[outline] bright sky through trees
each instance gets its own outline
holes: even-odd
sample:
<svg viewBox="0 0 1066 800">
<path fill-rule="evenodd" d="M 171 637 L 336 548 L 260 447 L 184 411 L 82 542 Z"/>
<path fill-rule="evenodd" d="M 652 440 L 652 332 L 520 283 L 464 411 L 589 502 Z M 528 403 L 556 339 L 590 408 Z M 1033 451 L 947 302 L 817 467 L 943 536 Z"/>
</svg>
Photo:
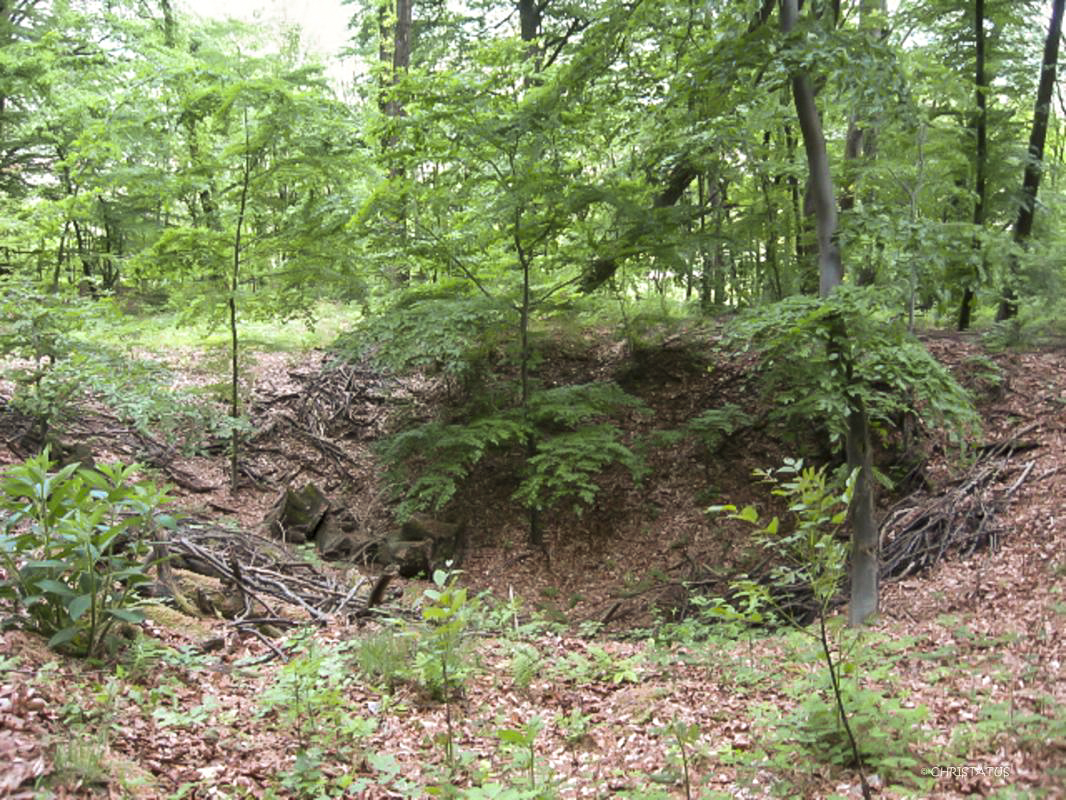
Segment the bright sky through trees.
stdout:
<svg viewBox="0 0 1066 800">
<path fill-rule="evenodd" d="M 345 45 L 349 37 L 348 24 L 354 8 L 342 4 L 341 0 L 223 0 L 181 0 L 179 5 L 201 16 L 218 19 L 233 18 L 248 22 L 260 22 L 271 25 L 297 24 L 302 29 L 305 46 L 323 57 L 330 77 L 335 83 L 350 80 L 350 64 L 341 62 L 337 54 Z"/>
</svg>

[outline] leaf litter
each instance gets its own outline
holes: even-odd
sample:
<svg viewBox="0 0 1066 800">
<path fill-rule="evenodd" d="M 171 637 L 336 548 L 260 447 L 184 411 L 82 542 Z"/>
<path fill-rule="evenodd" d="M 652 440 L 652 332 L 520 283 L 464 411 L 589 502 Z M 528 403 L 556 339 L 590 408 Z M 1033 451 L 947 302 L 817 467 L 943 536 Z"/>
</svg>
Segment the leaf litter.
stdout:
<svg viewBox="0 0 1066 800">
<path fill-rule="evenodd" d="M 908 642 L 892 668 L 892 695 L 929 709 L 920 756 L 935 779 L 919 796 L 945 798 L 986 795 L 1008 786 L 1025 796 L 1063 797 L 1066 757 L 1063 623 L 1066 547 L 1064 539 L 1066 374 L 1059 351 L 992 355 L 1006 378 L 981 398 L 987 439 L 1002 440 L 1024 425 L 1039 446 L 1026 454 L 1023 468 L 995 477 L 997 537 L 987 546 L 884 585 L 875 635 Z M 172 620 L 145 624 L 145 632 L 171 655 L 120 659 L 123 670 L 62 659 L 27 634 L 8 629 L 0 637 L 0 797 L 35 797 L 35 786 L 73 758 L 69 742 L 84 733 L 85 752 L 105 768 L 96 783 L 68 782 L 55 796 L 265 797 L 295 766 L 305 737 L 264 708 L 262 699 L 280 684 L 285 666 L 264 643 L 221 620 Z M 452 702 L 456 743 L 497 780 L 521 777 L 494 732 L 539 718 L 545 723 L 534 743 L 538 775 L 552 775 L 560 798 L 605 798 L 657 788 L 671 797 L 684 797 L 665 726 L 676 720 L 699 727 L 692 768 L 696 783 L 725 797 L 769 796 L 776 776 L 769 767 L 741 769 L 720 754 L 763 750 L 770 732 L 758 723 L 757 706 L 787 709 L 792 703 L 784 683 L 804 670 L 781 637 L 755 637 L 730 647 L 683 644 L 657 650 L 644 639 L 582 638 L 572 631 L 530 636 L 540 666 L 524 686 L 515 680 L 513 644 L 505 639 L 480 637 L 473 646 L 475 667 Z M 680 584 L 692 564 L 718 566 L 723 573 L 742 559 L 742 542 L 727 545 L 698 510 L 709 482 L 735 503 L 762 502 L 746 478 L 753 467 L 774 463 L 775 445 L 760 431 L 745 431 L 743 445 L 728 447 L 710 464 L 689 446 L 654 455 L 653 476 L 644 487 L 631 487 L 623 475 L 606 475 L 599 503 L 582 519 L 563 514 L 550 533 L 550 563 L 524 548 L 524 533 L 499 475 L 475 474 L 473 524 L 482 534 L 464 566 L 464 583 L 504 600 L 515 595 L 573 622 L 598 621 L 618 603 L 625 607 L 606 628 L 616 634 L 645 627 L 663 585 Z M 336 778 L 348 772 L 367 784 L 346 796 L 369 798 L 420 796 L 412 787 L 439 776 L 445 767 L 440 737 L 447 730 L 446 707 L 410 681 L 388 692 L 366 684 L 353 671 L 338 701 L 345 713 L 375 720 L 378 726 L 353 745 L 325 753 L 321 771 Z M 368 443 L 388 428 L 386 418 L 342 412 L 368 421 L 366 434 L 348 440 L 326 426 L 310 431 L 345 450 L 347 458 L 281 431 L 254 458 L 254 471 L 270 480 L 324 473 L 373 526 L 386 524 L 387 508 Z M 712 378 L 683 364 L 644 398 L 667 414 L 745 395 L 743 381 L 724 369 Z M 185 502 L 227 508 L 248 529 L 259 522 L 272 494 L 251 481 L 235 498 L 226 494 L 220 455 L 185 459 L 181 468 L 218 487 L 209 494 L 185 494 Z M 299 401 L 321 363 L 294 369 L 287 356 L 260 357 L 253 392 L 265 414 Z M 849 770 L 812 766 L 814 773 L 793 784 L 809 797 L 859 796 L 858 782 Z M 339 617 L 314 633 L 324 650 L 345 646 L 382 626 Z M 928 340 L 936 356 L 965 376 L 967 359 L 983 354 L 976 342 L 953 337 Z M 942 488 L 955 480 L 946 448 L 932 454 L 927 475 Z M 611 373 L 610 352 L 590 352 L 572 369 Z M 424 385 L 401 389 L 415 406 L 433 393 Z M 205 656 L 199 648 L 210 637 L 222 639 L 222 649 Z M 981 727 L 992 712 L 1007 715 L 1005 725 Z M 417 596 L 420 584 L 406 584 L 404 598 Z M 1050 715 L 1058 725 L 1031 726 Z M 616 671 L 587 668 L 598 660 Z"/>
</svg>

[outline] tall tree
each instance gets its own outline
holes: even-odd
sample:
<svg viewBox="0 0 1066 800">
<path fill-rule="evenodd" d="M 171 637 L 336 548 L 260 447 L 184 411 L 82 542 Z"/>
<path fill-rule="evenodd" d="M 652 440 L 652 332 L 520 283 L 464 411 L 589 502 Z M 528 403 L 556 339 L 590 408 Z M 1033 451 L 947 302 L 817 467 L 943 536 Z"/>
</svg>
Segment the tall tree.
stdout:
<svg viewBox="0 0 1066 800">
<path fill-rule="evenodd" d="M 1024 249 L 1031 235 L 1037 204 L 1037 197 L 1044 166 L 1044 151 L 1051 109 L 1052 95 L 1056 82 L 1058 53 L 1062 27 L 1064 0 L 1054 0 L 1041 63 L 1041 69 L 1023 179 L 1021 200 L 1013 229 L 1013 240 L 1016 250 L 1009 256 L 1009 272 L 997 314 L 998 322 L 1017 316 L 1016 290 L 1014 285 L 1018 275 L 1018 250 Z"/>
<path fill-rule="evenodd" d="M 845 340 L 848 333 L 841 320 L 830 333 L 829 347 L 836 349 L 843 372 L 838 377 L 847 401 L 848 412 L 846 446 L 849 467 L 858 470 L 851 506 L 852 541 L 850 624 L 859 625 L 878 610 L 879 545 L 878 530 L 874 513 L 874 485 L 870 444 L 869 424 L 863 398 L 853 390 L 853 366 L 845 354 Z M 808 163 L 810 189 L 814 204 L 817 226 L 820 285 L 820 295 L 825 299 L 843 281 L 843 265 L 837 238 L 837 205 L 823 129 L 810 76 L 804 68 L 796 66 L 792 69 L 791 86 Z M 792 33 L 798 21 L 797 0 L 781 0 L 781 28 L 786 35 Z"/>
<path fill-rule="evenodd" d="M 976 108 L 972 126 L 976 143 L 973 224 L 975 229 L 974 244 L 975 258 L 981 263 L 984 259 L 984 247 L 981 236 L 985 225 L 988 195 L 987 178 L 988 152 L 988 110 L 987 106 L 989 82 L 986 67 L 985 0 L 974 0 L 973 12 L 975 51 L 975 76 L 974 80 Z M 970 279 L 964 287 L 956 325 L 960 331 L 970 328 L 975 296 L 975 284 L 983 270 L 973 268 Z"/>
</svg>

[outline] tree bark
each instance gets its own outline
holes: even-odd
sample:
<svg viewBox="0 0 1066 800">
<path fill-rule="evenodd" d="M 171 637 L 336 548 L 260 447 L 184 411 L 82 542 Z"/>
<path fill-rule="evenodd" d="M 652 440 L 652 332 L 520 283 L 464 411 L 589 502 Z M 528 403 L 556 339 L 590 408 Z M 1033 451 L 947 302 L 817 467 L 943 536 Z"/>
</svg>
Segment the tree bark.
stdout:
<svg viewBox="0 0 1066 800">
<path fill-rule="evenodd" d="M 379 55 L 382 71 L 378 102 L 381 111 L 388 119 L 397 119 L 406 116 L 406 112 L 395 91 L 401 74 L 409 68 L 411 52 L 411 37 L 413 0 L 395 0 L 395 5 L 391 5 L 391 0 L 381 0 L 378 10 L 379 34 Z M 400 188 L 397 198 L 397 207 L 393 221 L 399 239 L 406 241 L 408 226 L 406 192 L 402 180 L 407 172 L 402 162 L 391 162 L 388 171 L 389 179 L 397 182 Z M 386 160 L 390 160 L 389 151 L 397 144 L 398 138 L 394 125 L 388 122 L 381 141 L 382 154 Z M 392 279 L 397 286 L 407 285 L 411 276 L 407 266 L 397 266 L 392 271 Z"/>
<path fill-rule="evenodd" d="M 160 5 L 163 17 L 164 44 L 169 49 L 174 49 L 176 40 L 176 22 L 172 6 L 170 0 L 160 0 Z"/>
<path fill-rule="evenodd" d="M 840 200 L 840 210 L 845 213 L 853 209 L 857 200 L 857 185 L 856 169 L 862 166 L 869 166 L 873 161 L 876 154 L 876 128 L 863 124 L 858 114 L 854 110 L 850 118 L 845 148 L 845 161 L 852 165 L 849 175 L 850 180 L 844 186 Z M 873 23 L 886 12 L 886 0 L 861 0 L 859 9 L 860 13 L 860 27 L 868 38 L 878 40 L 883 37 L 884 31 Z M 877 270 L 877 259 L 864 259 L 856 273 L 856 284 L 860 286 L 872 285 L 876 282 Z"/>
<path fill-rule="evenodd" d="M 842 282 L 843 268 L 837 237 L 837 207 L 824 134 L 815 100 L 815 94 L 809 75 L 803 71 L 796 71 L 792 76 L 791 81 L 797 116 L 801 131 L 808 163 L 810 179 L 810 196 L 815 212 L 818 245 L 819 295 L 825 298 L 833 288 Z M 797 0 L 781 0 L 781 25 L 784 32 L 789 34 L 794 28 L 798 18 Z"/>
<path fill-rule="evenodd" d="M 978 235 L 984 227 L 986 216 L 987 188 L 987 97 L 989 84 L 986 67 L 985 12 L 985 0 L 974 0 L 975 63 L 975 86 L 977 111 L 973 127 L 976 139 L 975 188 L 976 200 L 973 217 L 973 224 Z M 980 276 L 972 273 L 969 284 L 965 286 L 959 311 L 957 328 L 962 332 L 970 327 L 975 299 L 974 284 Z M 979 236 L 975 235 L 973 247 L 976 256 L 983 261 L 983 248 Z"/>
<path fill-rule="evenodd" d="M 848 406 L 846 447 L 849 467 L 859 470 L 850 507 L 852 530 L 851 570 L 851 602 L 849 608 L 849 625 L 860 625 L 878 610 L 878 533 L 874 512 L 874 491 L 868 418 L 861 398 L 852 392 L 853 375 L 852 366 L 846 358 L 840 358 L 842 387 Z M 793 94 L 806 152 L 818 235 L 819 256 L 820 296 L 824 298 L 843 281 L 843 265 L 837 241 L 837 208 L 824 136 L 809 75 L 797 69 L 792 76 Z M 786 35 L 794 29 L 798 16 L 797 0 L 781 0 L 781 28 Z M 838 320 L 831 331 L 828 347 L 842 357 L 845 352 L 844 342 L 848 334 L 843 320 Z"/>
<path fill-rule="evenodd" d="M 1065 0 L 1054 0 L 1048 32 L 1045 42 L 1033 120 L 1022 187 L 1022 200 L 1013 229 L 1013 240 L 1017 249 L 1025 248 L 1031 234 L 1035 215 L 1037 195 L 1042 175 L 1043 162 L 1053 91 L 1056 83 L 1057 63 Z M 1002 321 L 1016 317 L 1018 309 L 1013 281 L 1017 278 L 1019 269 L 1017 251 L 1009 258 L 1009 272 L 997 314 L 997 321 Z"/>
</svg>

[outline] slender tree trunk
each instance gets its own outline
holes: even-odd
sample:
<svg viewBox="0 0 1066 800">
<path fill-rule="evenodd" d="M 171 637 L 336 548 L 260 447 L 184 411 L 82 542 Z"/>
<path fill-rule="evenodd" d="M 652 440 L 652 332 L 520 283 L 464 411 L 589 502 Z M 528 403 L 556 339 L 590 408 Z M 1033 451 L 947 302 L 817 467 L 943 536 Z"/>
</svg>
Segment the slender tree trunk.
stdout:
<svg viewBox="0 0 1066 800">
<path fill-rule="evenodd" d="M 175 47 L 176 35 L 176 20 L 170 0 L 160 0 L 160 5 L 163 17 L 164 43 L 167 48 L 172 49 Z"/>
<path fill-rule="evenodd" d="M 837 204 L 830 171 L 825 139 L 810 77 L 806 72 L 798 71 L 792 76 L 791 81 L 798 121 L 801 129 L 810 174 L 810 195 L 815 212 L 818 244 L 819 294 L 824 298 L 830 290 L 842 282 L 843 268 L 837 237 Z M 798 16 L 796 0 L 781 0 L 782 28 L 787 33 L 794 29 Z"/>
<path fill-rule="evenodd" d="M 237 423 L 240 414 L 239 395 L 239 351 L 237 305 L 241 260 L 241 243 L 252 167 L 250 154 L 247 109 L 244 113 L 245 141 L 245 153 L 238 211 L 235 229 L 229 299 L 228 303 L 231 340 L 231 403 L 230 414 L 233 425 L 231 436 L 231 493 L 236 493 L 238 487 L 239 471 L 239 451 L 240 439 Z"/>
<path fill-rule="evenodd" d="M 849 466 L 859 471 L 850 511 L 852 529 L 850 625 L 861 625 L 878 607 L 878 535 L 874 511 L 873 483 L 868 419 L 861 398 L 852 392 L 853 375 L 851 365 L 844 360 L 843 391 L 848 402 L 847 435 L 847 451 Z M 837 208 L 824 137 L 809 76 L 798 70 L 792 77 L 793 94 L 808 160 L 812 198 L 815 206 L 819 248 L 820 295 L 824 298 L 842 282 L 843 272 L 841 256 L 836 240 Z M 792 31 L 798 19 L 797 0 L 781 0 L 781 27 L 786 34 Z M 842 319 L 831 333 L 828 346 L 841 355 L 845 352 L 844 343 L 848 334 Z M 864 795 L 870 791 L 864 780 Z"/>
<path fill-rule="evenodd" d="M 1058 54 L 1065 0 L 1054 0 L 1048 32 L 1045 42 L 1039 82 L 1022 188 L 1022 200 L 1013 229 L 1013 240 L 1017 250 L 1025 247 L 1031 234 L 1035 215 L 1037 194 L 1043 170 L 1043 160 L 1053 92 L 1056 80 Z M 1002 321 L 1015 317 L 1018 309 L 1013 282 L 1017 279 L 1019 268 L 1016 251 L 1009 259 L 1009 273 L 997 314 L 997 320 Z"/>
<path fill-rule="evenodd" d="M 413 5 L 412 0 L 395 0 L 394 7 L 389 0 L 382 0 L 379 10 L 379 54 L 383 71 L 379 95 L 379 106 L 385 116 L 393 120 L 406 116 L 406 112 L 395 90 L 401 75 L 409 69 L 411 50 L 411 34 Z M 383 157 L 389 162 L 388 176 L 400 186 L 394 220 L 397 237 L 402 241 L 406 241 L 408 227 L 406 190 L 402 184 L 406 171 L 401 161 L 394 160 L 389 151 L 396 146 L 398 138 L 390 122 L 387 134 L 383 136 L 381 144 Z M 411 279 L 408 267 L 397 266 L 393 271 L 393 279 L 397 285 L 404 285 Z"/>
<path fill-rule="evenodd" d="M 978 234 L 984 229 L 986 215 L 987 189 L 987 111 L 988 79 L 986 66 L 985 13 L 985 0 L 974 0 L 975 63 L 975 83 L 977 112 L 973 127 L 976 140 L 975 188 L 976 200 L 973 217 L 973 224 Z M 964 288 L 963 296 L 959 311 L 957 327 L 960 331 L 967 330 L 971 325 L 973 308 L 976 299 L 974 286 L 980 275 L 971 273 L 968 284 Z M 979 234 L 975 235 L 973 247 L 975 256 L 983 261 L 984 250 Z"/>
<path fill-rule="evenodd" d="M 537 59 L 536 70 L 540 70 L 541 66 L 539 62 L 540 54 L 534 41 L 540 33 L 542 18 L 542 11 L 541 0 L 518 0 L 518 6 L 521 38 L 523 42 L 530 43 L 527 49 L 527 57 Z"/>
<path fill-rule="evenodd" d="M 521 235 L 521 210 L 517 209 L 515 215 L 515 229 L 514 240 L 516 251 L 522 272 L 522 298 L 520 308 L 520 396 L 523 413 L 527 412 L 531 394 L 530 375 L 530 366 L 532 354 L 529 341 L 529 326 L 532 307 L 531 260 L 522 242 Z M 530 544 L 547 552 L 543 541 L 543 528 L 540 510 L 534 503 L 528 510 Z M 527 462 L 537 455 L 537 440 L 531 432 L 525 441 Z"/>
<path fill-rule="evenodd" d="M 850 180 L 844 188 L 840 201 L 840 209 L 845 212 L 853 209 L 857 199 L 860 168 L 871 166 L 876 154 L 876 128 L 869 124 L 864 124 L 855 111 L 850 117 L 845 149 L 845 161 L 851 163 Z M 884 31 L 874 25 L 886 11 L 885 0 L 860 0 L 860 27 L 872 40 L 879 40 L 884 35 Z M 856 284 L 862 286 L 871 285 L 876 282 L 878 260 L 870 253 L 861 263 L 856 273 Z M 879 243 L 874 243 L 877 250 Z"/>
</svg>

